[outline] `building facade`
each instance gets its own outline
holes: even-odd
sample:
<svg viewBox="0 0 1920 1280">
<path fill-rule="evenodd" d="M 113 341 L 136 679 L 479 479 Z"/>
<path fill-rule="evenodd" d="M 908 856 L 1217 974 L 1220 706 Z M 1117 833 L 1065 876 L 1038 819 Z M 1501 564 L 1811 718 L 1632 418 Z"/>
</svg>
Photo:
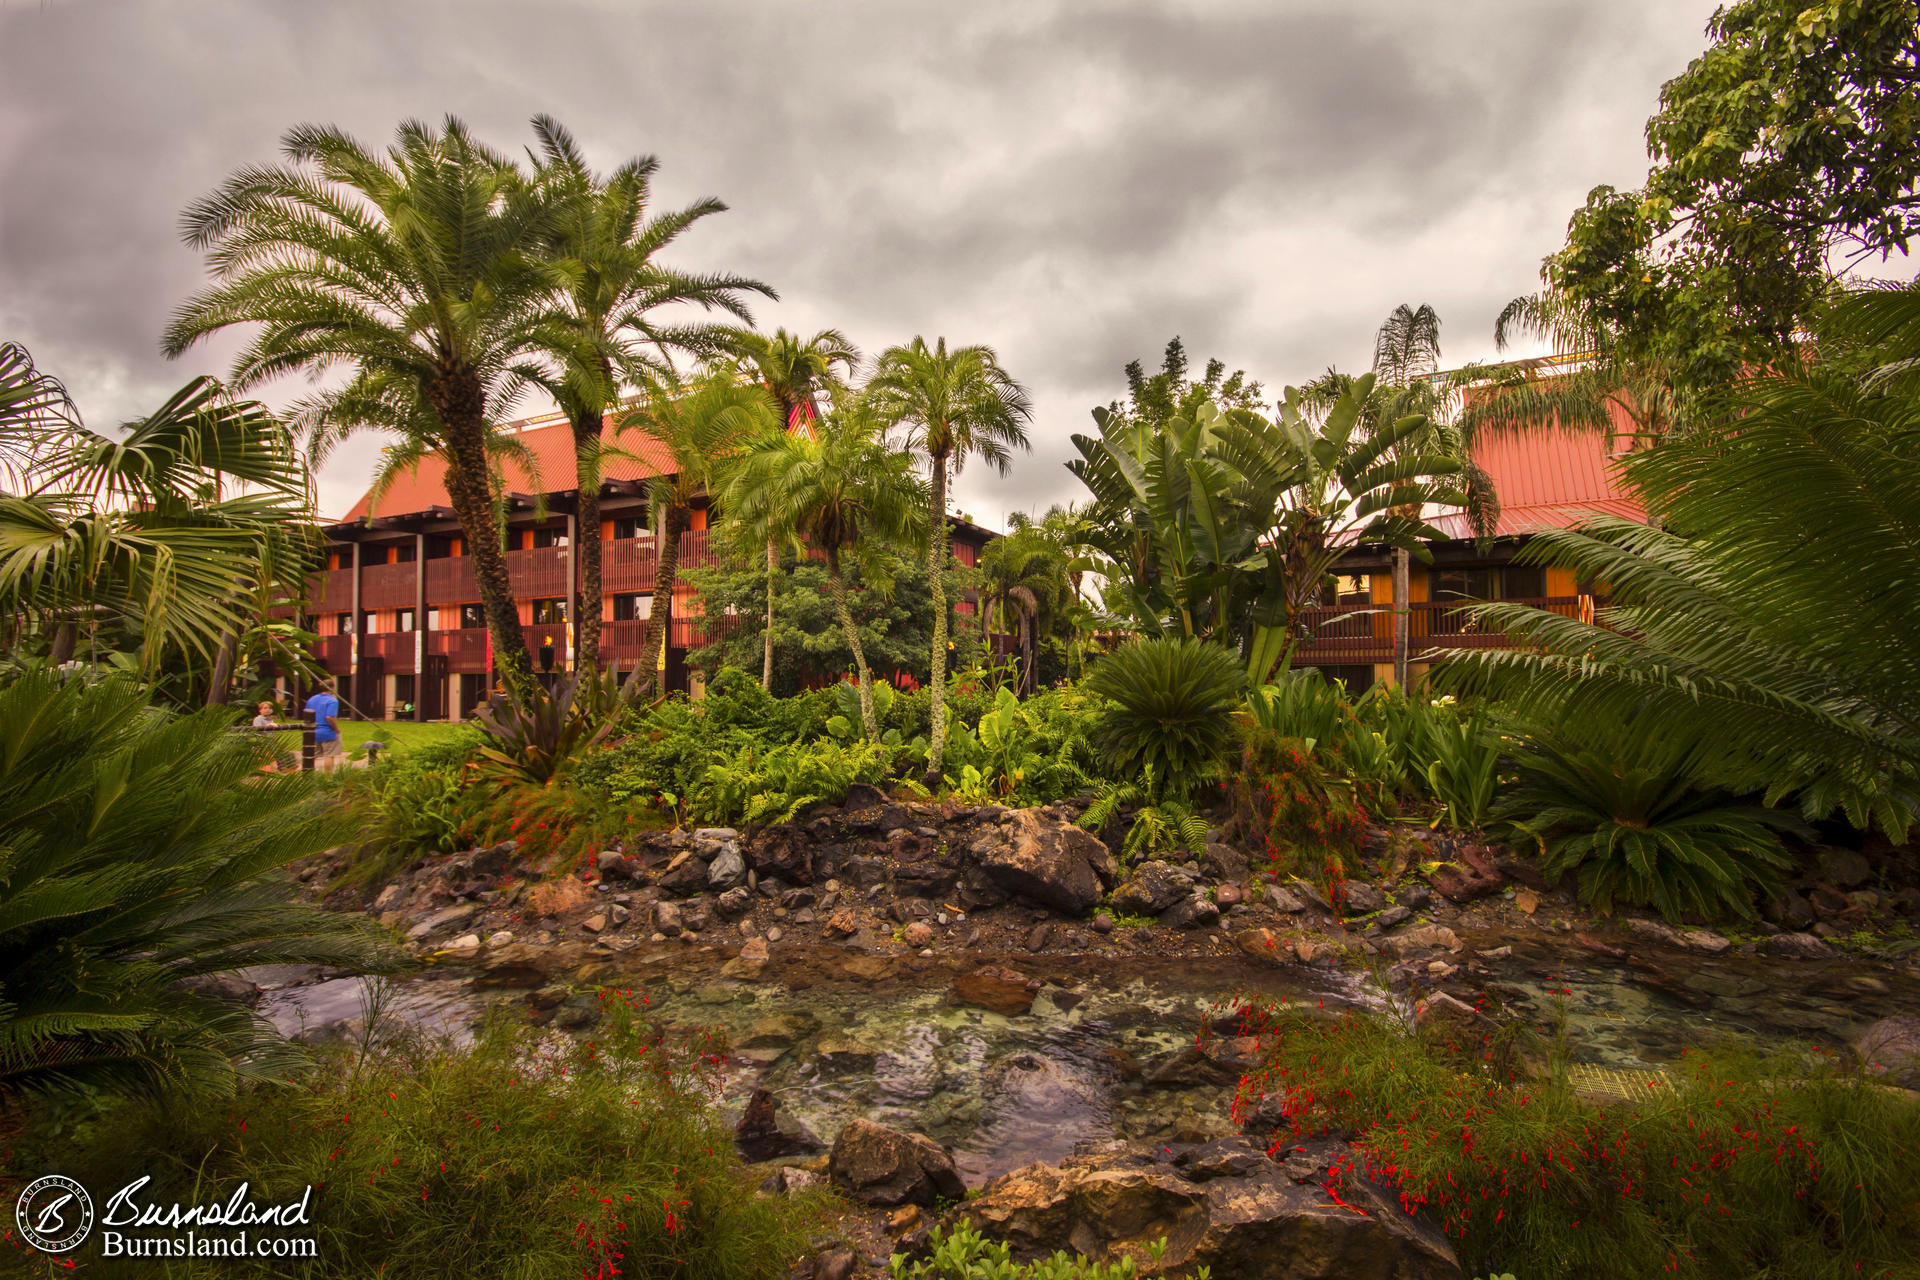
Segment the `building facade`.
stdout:
<svg viewBox="0 0 1920 1280">
<path fill-rule="evenodd" d="M 308 608 L 319 637 L 315 657 L 332 677 L 353 713 L 372 719 L 462 719 L 483 703 L 492 687 L 492 653 L 473 570 L 446 492 L 444 463 L 432 457 L 394 479 L 384 493 L 364 495 L 340 521 L 323 526 L 326 565 L 310 584 Z M 506 559 L 522 630 L 537 668 L 571 669 L 575 636 L 573 622 L 591 608 L 601 617 L 601 662 L 636 664 L 650 612 L 660 534 L 649 527 L 648 478 L 664 473 L 665 455 L 653 442 L 628 436 L 620 442 L 634 456 L 608 459 L 598 529 L 581 529 L 571 430 L 564 419 L 555 414 L 510 426 L 532 465 L 507 464 Z M 706 644 L 711 620 L 698 616 L 698 594 L 684 581 L 675 586 L 666 656 L 667 687 L 698 690 L 700 675 L 687 667 L 687 653 Z M 678 547 L 681 572 L 719 563 L 709 539 L 711 510 L 698 504 Z M 582 599 L 577 552 L 584 536 L 601 540 L 602 592 L 600 600 Z M 950 519 L 954 558 L 969 567 L 993 534 L 962 519 Z"/>
</svg>

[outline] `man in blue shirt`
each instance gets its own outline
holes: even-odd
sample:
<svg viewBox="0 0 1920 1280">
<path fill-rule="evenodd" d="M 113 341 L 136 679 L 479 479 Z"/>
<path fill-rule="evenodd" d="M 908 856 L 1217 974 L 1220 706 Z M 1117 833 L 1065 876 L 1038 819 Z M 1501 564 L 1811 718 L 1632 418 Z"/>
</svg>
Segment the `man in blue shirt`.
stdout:
<svg viewBox="0 0 1920 1280">
<path fill-rule="evenodd" d="M 320 682 L 318 690 L 305 704 L 305 710 L 313 716 L 315 727 L 315 762 L 317 767 L 331 772 L 344 758 L 337 718 L 341 704 L 333 691 L 335 682 L 329 678 Z"/>
</svg>

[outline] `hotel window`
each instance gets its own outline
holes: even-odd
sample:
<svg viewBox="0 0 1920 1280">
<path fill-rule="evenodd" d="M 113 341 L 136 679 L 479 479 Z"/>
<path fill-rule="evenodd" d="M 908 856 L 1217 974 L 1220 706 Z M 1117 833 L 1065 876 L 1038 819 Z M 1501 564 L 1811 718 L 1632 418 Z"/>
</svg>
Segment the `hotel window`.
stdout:
<svg viewBox="0 0 1920 1280">
<path fill-rule="evenodd" d="M 477 629 L 484 628 L 486 624 L 484 612 L 482 606 L 477 603 L 470 603 L 460 606 L 460 628 L 465 629 Z"/>
<path fill-rule="evenodd" d="M 549 527 L 532 530 L 532 548 L 557 547 L 565 547 L 568 541 L 564 528 Z"/>
<path fill-rule="evenodd" d="M 557 599 L 538 599 L 531 602 L 531 625 L 560 625 L 566 622 L 566 600 Z"/>
<path fill-rule="evenodd" d="M 397 610 L 395 631 L 401 633 L 409 633 L 415 631 L 415 611 L 410 609 Z"/>
<path fill-rule="evenodd" d="M 1330 575 L 1322 590 L 1322 603 L 1328 605 L 1366 605 L 1372 603 L 1369 577 L 1365 575 L 1337 574 Z"/>
<path fill-rule="evenodd" d="M 1453 568 L 1435 571 L 1432 577 L 1433 599 L 1442 602 L 1465 600 L 1484 601 L 1498 598 L 1498 570 L 1491 568 Z"/>
<path fill-rule="evenodd" d="M 612 522 L 613 529 L 612 536 L 615 541 L 635 539 L 645 534 L 647 530 L 645 514 L 616 517 Z"/>
<path fill-rule="evenodd" d="M 341 636 L 352 635 L 352 615 L 348 613 L 335 614 L 335 634 Z"/>
<path fill-rule="evenodd" d="M 642 594 L 621 594 L 613 596 L 613 621 L 638 621 L 647 619 L 650 615 L 651 596 Z"/>
</svg>

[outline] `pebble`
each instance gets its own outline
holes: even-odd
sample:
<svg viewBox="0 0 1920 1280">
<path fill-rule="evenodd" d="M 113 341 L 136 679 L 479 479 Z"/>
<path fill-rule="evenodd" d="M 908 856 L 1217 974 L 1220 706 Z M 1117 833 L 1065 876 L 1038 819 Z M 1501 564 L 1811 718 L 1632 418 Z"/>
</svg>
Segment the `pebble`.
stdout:
<svg viewBox="0 0 1920 1280">
<path fill-rule="evenodd" d="M 779 942 L 784 935 L 782 929 L 778 926 L 772 926 L 766 932 L 765 937 L 769 943 Z"/>
</svg>

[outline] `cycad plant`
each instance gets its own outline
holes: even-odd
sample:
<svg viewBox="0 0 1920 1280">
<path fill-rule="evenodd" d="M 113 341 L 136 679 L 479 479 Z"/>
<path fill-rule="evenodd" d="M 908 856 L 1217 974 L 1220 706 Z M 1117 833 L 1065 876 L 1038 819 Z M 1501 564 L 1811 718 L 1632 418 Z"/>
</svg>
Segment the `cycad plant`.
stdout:
<svg viewBox="0 0 1920 1280">
<path fill-rule="evenodd" d="M 1098 715 L 1091 736 L 1109 775 L 1122 779 L 1153 778 L 1161 793 L 1183 799 L 1214 778 L 1235 745 L 1234 714 L 1240 708 L 1245 686 L 1243 672 L 1231 649 L 1192 639 L 1148 638 L 1122 646 L 1093 664 L 1084 686 L 1111 704 Z"/>
<path fill-rule="evenodd" d="M 247 1007 L 202 992 L 197 981 L 259 964 L 296 963 L 386 968 L 397 960 L 363 917 L 290 904 L 295 890 L 275 869 L 341 841 L 345 824 L 322 804 L 316 774 L 260 774 L 270 748 L 229 729 L 230 719 L 218 710 L 180 716 L 151 707 L 146 690 L 125 678 L 94 682 L 33 672 L 0 689 L 0 964 L 0 1098 L 86 1087 L 150 1094 L 230 1092 L 240 1080 L 276 1075 L 298 1061 L 298 1053 Z"/>
</svg>

